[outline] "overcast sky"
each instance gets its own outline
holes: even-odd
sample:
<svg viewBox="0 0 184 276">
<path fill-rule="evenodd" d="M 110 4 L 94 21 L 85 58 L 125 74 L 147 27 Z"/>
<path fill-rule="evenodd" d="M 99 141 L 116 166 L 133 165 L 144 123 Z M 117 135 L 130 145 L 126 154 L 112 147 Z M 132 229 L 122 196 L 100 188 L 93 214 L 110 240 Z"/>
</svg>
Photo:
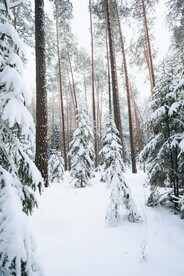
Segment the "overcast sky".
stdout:
<svg viewBox="0 0 184 276">
<path fill-rule="evenodd" d="M 74 33 L 78 36 L 79 40 L 79 42 L 81 46 L 89 49 L 90 47 L 90 29 L 89 31 L 90 22 L 88 8 L 89 1 L 87 0 L 72 0 L 74 11 L 74 17 L 72 21 L 72 28 Z"/>
</svg>

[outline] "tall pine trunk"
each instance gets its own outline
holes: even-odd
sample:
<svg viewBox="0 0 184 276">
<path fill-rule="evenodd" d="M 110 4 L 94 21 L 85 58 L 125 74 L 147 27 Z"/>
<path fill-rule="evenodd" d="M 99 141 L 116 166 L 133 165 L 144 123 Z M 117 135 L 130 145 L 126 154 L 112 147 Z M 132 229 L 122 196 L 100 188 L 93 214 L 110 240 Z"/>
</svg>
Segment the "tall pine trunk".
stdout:
<svg viewBox="0 0 184 276">
<path fill-rule="evenodd" d="M 111 88 L 110 71 L 109 56 L 108 41 L 108 30 L 106 30 L 106 49 L 107 63 L 107 67 L 108 83 L 108 91 L 109 107 L 109 114 L 111 117 L 112 113 L 112 101 L 111 92 Z"/>
<path fill-rule="evenodd" d="M 71 96 L 73 108 L 75 119 L 75 121 L 77 121 L 77 117 L 78 113 L 76 105 L 76 103 L 74 95 L 72 86 L 69 74 L 68 70 L 67 73 L 68 80 L 69 88 L 69 89 Z"/>
<path fill-rule="evenodd" d="M 111 24 L 111 16 L 110 12 L 109 1 L 107 0 L 105 0 L 106 8 L 105 6 L 106 12 L 106 17 L 108 34 L 109 42 L 109 52 L 111 68 L 111 74 L 112 86 L 113 98 L 114 118 L 115 123 L 117 128 L 119 132 L 121 142 L 122 146 L 122 154 L 125 162 L 124 138 L 123 140 L 122 128 L 120 111 L 119 96 L 118 85 L 117 74 L 116 63 L 115 50 L 114 43 L 113 32 Z"/>
<path fill-rule="evenodd" d="M 54 101 L 55 97 L 54 92 L 53 90 L 52 99 L 52 107 L 50 108 L 52 108 L 51 112 L 52 110 L 51 117 L 51 132 L 52 130 L 51 135 L 51 144 L 53 149 L 55 149 L 55 103 Z"/>
<path fill-rule="evenodd" d="M 94 144 L 95 162 L 95 169 L 98 165 L 98 160 L 97 143 L 97 130 L 96 113 L 95 96 L 95 83 L 94 66 L 94 56 L 93 39 L 93 30 L 92 13 L 92 5 L 91 0 L 89 0 L 89 4 L 90 18 L 90 26 L 91 44 L 91 64 L 92 82 L 92 106 L 93 120 L 93 124 L 94 140 Z"/>
<path fill-rule="evenodd" d="M 154 70 L 152 56 L 150 40 L 148 29 L 147 19 L 146 12 L 145 4 L 144 0 L 141 0 L 142 5 L 143 19 L 145 34 L 146 44 L 146 48 L 148 57 L 147 61 L 148 59 L 149 69 L 148 67 L 150 79 L 151 92 L 153 95 L 153 90 L 155 85 L 155 81 Z"/>
<path fill-rule="evenodd" d="M 173 151 L 174 151 L 174 166 L 175 172 L 174 170 L 174 175 L 175 189 L 174 194 L 178 199 L 179 197 L 179 185 L 178 170 L 178 146 L 176 146 Z"/>
<path fill-rule="evenodd" d="M 56 32 L 57 46 L 58 64 L 58 72 L 59 82 L 60 100 L 60 107 L 61 115 L 62 133 L 62 139 L 60 137 L 60 140 L 62 140 L 63 152 L 64 160 L 64 165 L 66 171 L 67 169 L 67 161 L 66 144 L 66 138 L 65 127 L 64 110 L 63 96 L 62 83 L 61 65 L 60 54 L 59 38 L 59 34 L 58 17 L 58 1 L 56 1 Z M 62 148 L 61 151 L 62 153 Z"/>
<path fill-rule="evenodd" d="M 87 101 L 87 94 L 86 81 L 86 77 L 85 68 L 83 71 L 83 76 L 84 90 L 85 100 L 87 104 L 88 99 Z"/>
<path fill-rule="evenodd" d="M 48 187 L 48 141 L 47 139 L 48 127 L 47 100 L 46 79 L 46 68 L 45 45 L 45 25 L 44 4 L 44 0 L 37 1 L 35 0 L 35 36 L 36 46 L 35 44 L 36 52 L 36 161 L 35 159 L 36 165 L 40 171 L 44 180 L 45 186 Z"/>
<path fill-rule="evenodd" d="M 69 65 L 71 75 L 72 85 L 73 90 L 72 91 L 75 104 L 75 115 L 77 119 L 78 113 L 77 97 L 76 94 L 75 83 L 73 71 L 71 60 L 70 54 L 69 51 L 68 44 L 65 31 L 64 32 L 64 38 L 66 46 L 67 53 Z"/>
<path fill-rule="evenodd" d="M 178 159 L 177 152 L 177 148 L 175 149 L 171 149 L 170 154 L 170 160 L 168 160 L 170 164 L 170 177 L 169 177 L 171 181 L 173 186 L 174 196 L 178 197 L 179 195 L 178 178 L 178 174 L 177 176 L 178 170 L 178 162 L 177 157 Z M 167 140 L 170 136 L 171 138 L 171 133 L 169 121 L 169 117 L 167 113 L 166 121 L 167 131 Z M 176 202 L 175 207 L 177 207 L 177 203 Z"/>
<path fill-rule="evenodd" d="M 129 91 L 131 91 L 131 95 L 133 106 L 135 119 L 136 127 L 136 131 L 138 143 L 139 153 L 143 150 L 143 142 L 141 130 L 141 126 L 140 122 L 138 109 L 137 106 L 134 95 L 133 94 L 131 90 Z"/>
<path fill-rule="evenodd" d="M 101 147 L 101 140 L 102 136 L 101 138 L 102 124 L 102 92 L 101 94 L 101 98 L 100 96 L 99 81 L 97 78 L 95 82 L 96 88 L 96 94 L 97 104 L 96 102 L 97 108 L 96 106 L 97 110 L 97 138 L 98 136 L 97 143 L 97 148 L 98 152 L 100 151 Z"/>
<path fill-rule="evenodd" d="M 135 152 L 135 147 L 133 131 L 132 117 L 131 108 L 131 103 L 130 90 L 128 73 L 126 57 L 125 52 L 123 38 L 122 32 L 119 15 L 118 11 L 117 2 L 116 3 L 116 11 L 118 23 L 119 32 L 120 38 L 120 42 L 122 54 L 123 60 L 124 71 L 125 81 L 126 93 L 127 97 L 128 113 L 129 129 L 130 141 L 131 157 L 132 173 L 137 173 L 136 163 Z"/>
</svg>

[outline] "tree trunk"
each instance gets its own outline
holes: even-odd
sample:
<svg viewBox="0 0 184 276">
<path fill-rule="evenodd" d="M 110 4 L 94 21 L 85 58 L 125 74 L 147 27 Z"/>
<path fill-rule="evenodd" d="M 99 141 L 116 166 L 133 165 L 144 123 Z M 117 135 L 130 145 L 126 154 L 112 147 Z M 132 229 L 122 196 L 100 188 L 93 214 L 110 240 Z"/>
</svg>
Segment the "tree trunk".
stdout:
<svg viewBox="0 0 184 276">
<path fill-rule="evenodd" d="M 63 141 L 62 126 L 62 119 L 61 104 L 61 96 L 59 93 L 59 115 L 60 129 L 60 155 L 63 156 Z"/>
<path fill-rule="evenodd" d="M 111 117 L 112 113 L 112 104 L 111 89 L 111 85 L 110 76 L 110 72 L 109 57 L 108 42 L 108 31 L 106 31 L 106 50 L 107 60 L 107 64 L 108 80 L 108 90 L 109 106 L 109 114 Z"/>
<path fill-rule="evenodd" d="M 16 30 L 17 28 L 17 12 L 18 8 L 14 7 L 13 10 L 13 25 Z"/>
<path fill-rule="evenodd" d="M 83 71 L 83 76 L 84 88 L 85 100 L 87 104 L 87 94 L 86 81 L 86 74 L 84 69 Z"/>
<path fill-rule="evenodd" d="M 173 186 L 174 195 L 177 196 L 177 189 L 176 174 L 176 170 L 177 158 L 175 154 L 176 154 L 175 150 L 171 149 L 170 152 L 170 161 L 169 159 L 170 163 L 169 174 L 169 178 Z M 171 133 L 169 121 L 169 117 L 167 113 L 166 115 L 166 120 L 167 134 L 167 138 L 168 140 L 171 136 Z M 175 204 L 175 207 L 177 207 L 177 204 Z"/>
<path fill-rule="evenodd" d="M 177 145 L 174 150 L 172 151 L 174 151 L 173 156 L 174 154 L 174 175 L 175 189 L 174 194 L 178 199 L 179 195 L 179 185 L 178 170 L 178 152 Z"/>
<path fill-rule="evenodd" d="M 101 93 L 101 98 L 100 95 L 99 84 L 99 80 L 97 80 L 95 81 L 96 87 L 96 91 L 97 107 L 97 128 L 98 138 L 98 142 L 97 146 L 98 152 L 100 151 L 101 147 L 101 143 L 102 135 L 101 137 L 102 129 L 102 90 Z"/>
<path fill-rule="evenodd" d="M 113 32 L 111 24 L 111 17 L 110 12 L 109 1 L 107 0 L 105 0 L 106 8 L 105 7 L 106 11 L 107 26 L 109 41 L 109 50 L 111 69 L 112 89 L 113 95 L 113 99 L 114 117 L 115 123 L 117 128 L 119 132 L 121 142 L 122 146 L 122 153 L 124 161 L 125 161 L 125 156 L 124 143 L 122 131 L 121 119 L 120 110 L 119 99 L 118 82 L 117 78 L 116 61 L 114 43 Z"/>
<path fill-rule="evenodd" d="M 139 153 L 143 150 L 143 141 L 142 137 L 140 124 L 139 115 L 136 102 L 135 99 L 135 98 L 131 90 L 130 89 L 131 93 L 132 99 L 134 111 L 135 117 L 136 127 L 137 137 L 138 141 Z"/>
<path fill-rule="evenodd" d="M 67 170 L 67 161 L 66 144 L 66 138 L 65 127 L 64 110 L 63 98 L 62 83 L 61 66 L 60 54 L 59 39 L 59 35 L 58 18 L 58 1 L 56 1 L 56 32 L 57 46 L 58 64 L 58 69 L 59 81 L 60 99 L 60 105 L 62 126 L 62 143 L 63 147 L 64 163 L 65 170 Z"/>
<path fill-rule="evenodd" d="M 71 82 L 70 77 L 68 71 L 67 72 L 68 80 L 69 84 L 69 88 L 72 100 L 74 114 L 75 118 L 75 123 L 77 121 L 77 117 L 78 113 L 76 105 L 76 103 L 73 91 Z"/>
<path fill-rule="evenodd" d="M 137 173 L 136 162 L 135 154 L 134 141 L 133 128 L 132 119 L 131 106 L 130 91 L 129 82 L 127 65 L 125 52 L 123 38 L 121 26 L 119 16 L 117 4 L 116 2 L 116 11 L 118 23 L 119 32 L 120 38 L 120 42 L 122 54 L 123 60 L 124 69 L 125 83 L 127 98 L 128 110 L 129 128 L 130 141 L 131 155 L 132 173 Z"/>
<path fill-rule="evenodd" d="M 70 120 L 69 135 L 69 146 L 72 140 L 72 121 L 73 115 L 72 117 L 72 113 L 70 110 Z M 68 162 L 69 166 L 69 170 L 71 170 L 71 158 L 69 155 Z"/>
<path fill-rule="evenodd" d="M 149 66 L 148 70 L 150 71 L 149 76 L 150 74 L 150 80 L 151 92 L 153 95 L 153 91 L 155 84 L 154 68 L 153 66 L 152 55 L 150 41 L 148 29 L 147 19 L 145 5 L 144 0 L 141 0 L 142 4 L 142 8 L 144 24 L 145 36 L 147 48 L 148 58 L 148 62 Z"/>
<path fill-rule="evenodd" d="M 69 143 L 70 138 L 69 140 L 70 133 L 69 135 L 70 129 L 70 107 L 71 103 L 70 102 L 68 92 L 67 95 L 66 99 L 67 105 L 67 112 L 66 121 L 67 129 L 66 142 L 67 152 L 69 152 L 69 144 L 70 142 Z"/>
<path fill-rule="evenodd" d="M 148 69 L 149 78 L 150 86 L 151 96 L 153 93 L 152 94 L 153 89 L 152 80 L 151 82 L 152 78 L 152 75 L 150 65 L 148 53 L 148 51 L 147 47 L 148 49 L 147 45 L 146 40 L 144 46 L 143 44 L 144 50 L 144 55 L 146 60 L 146 64 Z"/>
<path fill-rule="evenodd" d="M 68 44 L 65 31 L 64 32 L 64 37 L 66 45 L 67 54 L 68 58 L 70 71 L 71 75 L 72 83 L 73 93 L 75 105 L 75 113 L 76 119 L 78 115 L 77 100 L 76 93 L 75 84 L 73 72 L 71 61 L 70 55 L 69 53 Z"/>
<path fill-rule="evenodd" d="M 74 78 L 73 71 L 71 63 L 71 58 L 70 60 L 69 51 L 68 53 L 68 57 L 70 69 L 72 81 L 72 85 L 74 98 L 75 106 L 75 115 L 77 119 L 78 111 L 77 99 L 76 94 L 75 83 Z"/>
<path fill-rule="evenodd" d="M 90 19 L 90 25 L 91 43 L 91 64 L 92 82 L 92 105 L 93 121 L 93 125 L 94 139 L 94 143 L 95 161 L 95 168 L 97 168 L 98 164 L 98 160 L 97 143 L 97 133 L 96 118 L 96 114 L 95 97 L 95 84 L 94 67 L 94 57 L 93 40 L 93 30 L 92 13 L 92 9 L 91 11 L 92 5 L 91 0 L 89 0 Z"/>
<path fill-rule="evenodd" d="M 55 96 L 53 91 L 52 98 L 52 111 L 51 124 L 51 128 L 52 132 L 51 137 L 51 144 L 53 149 L 55 149 L 55 107 L 54 96 Z"/>
<path fill-rule="evenodd" d="M 43 0 L 37 1 L 35 0 L 35 36 L 36 46 L 35 44 L 36 52 L 36 159 L 35 161 L 37 166 L 40 171 L 42 176 L 44 179 L 44 183 L 47 188 L 48 186 L 48 141 L 47 137 L 48 127 L 47 101 L 46 79 L 46 75 L 45 42 L 45 27 L 44 2 Z"/>
</svg>

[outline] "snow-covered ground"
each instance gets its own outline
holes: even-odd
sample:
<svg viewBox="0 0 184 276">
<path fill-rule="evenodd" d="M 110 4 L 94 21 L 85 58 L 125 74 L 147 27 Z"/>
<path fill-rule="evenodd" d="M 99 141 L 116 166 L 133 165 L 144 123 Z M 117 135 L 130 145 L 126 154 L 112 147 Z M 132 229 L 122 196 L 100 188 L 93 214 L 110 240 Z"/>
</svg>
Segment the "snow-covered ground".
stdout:
<svg viewBox="0 0 184 276">
<path fill-rule="evenodd" d="M 145 179 L 145 174 L 139 171 L 139 173 L 134 175 L 129 172 L 125 174 L 126 181 L 130 186 L 135 201 L 138 209 L 143 219 L 142 223 L 132 223 L 128 222 L 125 214 L 120 224 L 116 227 L 107 227 L 105 224 L 105 217 L 106 211 L 109 201 L 109 193 L 106 189 L 105 184 L 100 182 L 98 175 L 93 179 L 93 187 L 77 189 L 70 187 L 69 182 L 69 177 L 66 172 L 63 183 L 54 183 L 48 188 L 44 192 L 39 201 L 39 209 L 34 212 L 31 222 L 37 243 L 41 262 L 46 276 L 171 276 L 175 275 L 180 276 L 184 276 L 184 267 L 183 263 L 184 249 L 184 221 L 177 216 L 162 207 L 152 208 L 145 205 L 147 189 L 143 187 Z"/>
</svg>

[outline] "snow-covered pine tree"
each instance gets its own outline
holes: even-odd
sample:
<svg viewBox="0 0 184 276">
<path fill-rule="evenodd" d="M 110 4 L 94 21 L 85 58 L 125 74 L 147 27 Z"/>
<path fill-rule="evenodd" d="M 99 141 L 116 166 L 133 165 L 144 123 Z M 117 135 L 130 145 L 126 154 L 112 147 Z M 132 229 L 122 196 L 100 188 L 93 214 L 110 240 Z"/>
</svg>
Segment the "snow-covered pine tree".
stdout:
<svg viewBox="0 0 184 276">
<path fill-rule="evenodd" d="M 173 205 L 173 202 L 177 201 L 180 193 L 180 189 L 184 189 L 184 180 L 183 173 L 184 169 L 183 154 L 184 120 L 183 112 L 184 110 L 184 102 L 183 98 L 184 88 L 184 81 L 182 76 L 181 78 L 181 73 L 178 73 L 178 69 L 174 70 L 173 65 L 167 62 L 167 68 L 166 65 L 160 77 L 157 81 L 151 101 L 148 105 L 147 109 L 151 109 L 154 110 L 148 123 L 153 132 L 150 140 L 141 153 L 141 159 L 147 162 L 148 180 L 153 191 L 148 199 L 148 205 L 156 205 L 160 203 L 164 203 Z M 160 194 L 158 187 L 170 188 L 165 194 L 165 196 L 161 195 Z"/>
<path fill-rule="evenodd" d="M 177 73 L 177 77 L 173 79 L 173 94 L 174 102 L 171 106 L 169 110 L 169 114 L 170 122 L 173 117 L 172 133 L 171 140 L 171 147 L 175 147 L 178 161 L 177 161 L 178 165 L 177 170 L 178 178 L 179 184 L 178 182 L 179 188 L 184 188 L 184 136 L 184 85 L 184 71 L 180 72 L 180 69 Z M 175 164 L 175 168 L 176 166 L 177 164 Z"/>
<path fill-rule="evenodd" d="M 176 77 L 173 81 L 173 87 L 175 99 L 175 101 L 171 106 L 169 110 L 169 117 L 173 117 L 174 125 L 174 129 L 173 134 L 171 138 L 171 144 L 175 149 L 175 174 L 177 174 L 178 186 L 178 195 L 175 195 L 175 189 L 174 192 L 174 196 L 173 198 L 176 203 L 177 201 L 181 214 L 181 218 L 184 218 L 184 95 L 184 71 L 180 72 L 177 75 L 177 79 Z M 177 198 L 175 197 L 178 196 Z"/>
<path fill-rule="evenodd" d="M 124 169 L 124 166 L 122 158 L 122 148 L 120 144 L 120 140 L 118 136 L 118 131 L 115 125 L 114 121 L 111 116 L 110 116 L 106 124 L 105 133 L 102 139 L 103 147 L 100 153 L 102 161 L 102 176 L 103 180 L 107 183 L 107 186 L 110 190 L 110 203 L 107 212 L 106 217 L 106 221 L 108 225 L 116 225 L 119 221 L 121 217 L 122 213 L 123 207 L 128 211 L 128 217 L 129 221 L 133 222 L 137 222 L 140 220 L 140 216 L 139 216 L 129 188 L 125 181 L 123 173 Z"/>
<path fill-rule="evenodd" d="M 73 134 L 73 139 L 71 143 L 70 144 L 70 148 L 69 155 L 71 159 L 71 172 L 70 172 L 72 179 L 72 184 L 76 187 L 83 187 L 91 185 L 91 178 L 93 177 L 94 173 L 94 156 L 93 135 L 92 128 L 91 128 L 87 107 L 83 107 L 79 110 L 78 115 L 78 126 L 74 133 Z"/>
<path fill-rule="evenodd" d="M 34 192 L 37 188 L 41 189 L 43 182 L 41 175 L 32 160 L 33 155 L 32 151 L 34 144 L 34 136 L 35 130 L 33 120 L 27 108 L 31 101 L 31 97 L 22 77 L 23 65 L 19 54 L 21 54 L 22 44 L 15 29 L 11 23 L 12 14 L 10 9 L 20 4 L 23 1 L 12 1 L 6 0 L 0 2 L 0 275 L 14 275 L 18 276 L 25 275 L 41 275 L 40 269 L 37 263 L 37 258 L 35 254 L 35 249 L 27 222 L 28 215 L 32 212 L 37 203 Z"/>
<path fill-rule="evenodd" d="M 59 152 L 55 150 L 52 150 L 49 160 L 48 165 L 49 177 L 49 181 L 52 182 L 59 182 L 63 180 L 64 170 L 64 161 L 62 157 L 61 157 Z"/>
<path fill-rule="evenodd" d="M 20 191 L 18 191 L 17 187 L 22 185 L 18 176 L 12 174 L 5 169 L 0 164 L 0 276 L 10 275 L 23 276 L 21 275 L 30 276 L 39 276 L 43 275 L 39 264 L 38 257 L 36 251 L 36 246 L 32 235 L 29 228 L 29 224 L 28 217 L 22 210 L 22 203 L 20 199 Z"/>
<path fill-rule="evenodd" d="M 100 171 L 101 173 L 101 180 L 105 182 L 108 180 L 108 170 L 111 166 L 112 160 L 114 160 L 115 158 L 112 159 L 111 153 L 112 147 L 112 142 L 113 140 L 117 148 L 117 152 L 119 153 L 121 152 L 121 148 L 120 141 L 118 135 L 118 131 L 113 120 L 112 116 L 111 115 L 108 119 L 107 117 L 105 128 L 105 132 L 102 138 L 102 145 L 103 147 L 99 153 L 101 157 Z M 124 171 L 124 165 L 122 161 L 122 167 L 121 169 L 123 173 Z"/>
</svg>

